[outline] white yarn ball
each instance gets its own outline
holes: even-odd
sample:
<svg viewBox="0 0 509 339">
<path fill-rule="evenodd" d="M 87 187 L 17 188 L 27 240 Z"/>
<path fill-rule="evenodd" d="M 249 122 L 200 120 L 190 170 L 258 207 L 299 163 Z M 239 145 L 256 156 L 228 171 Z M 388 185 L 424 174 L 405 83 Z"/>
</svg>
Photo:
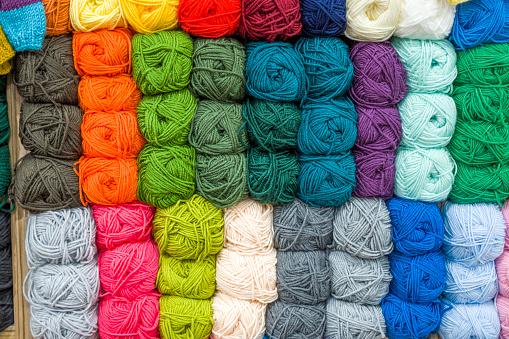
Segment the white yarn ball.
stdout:
<svg viewBox="0 0 509 339">
<path fill-rule="evenodd" d="M 30 327 L 31 333 L 35 339 L 95 339 L 99 338 L 98 331 L 98 310 L 97 306 L 85 311 L 81 311 L 61 312 L 52 310 L 51 308 L 41 307 L 33 304 L 30 308 L 31 317 L 30 322 Z"/>
<path fill-rule="evenodd" d="M 452 5 L 446 0 L 405 0 L 401 10 L 398 25 L 394 36 L 426 40 L 427 39 L 437 40 L 447 38 L 452 28 L 454 21 L 456 6 Z"/>
</svg>

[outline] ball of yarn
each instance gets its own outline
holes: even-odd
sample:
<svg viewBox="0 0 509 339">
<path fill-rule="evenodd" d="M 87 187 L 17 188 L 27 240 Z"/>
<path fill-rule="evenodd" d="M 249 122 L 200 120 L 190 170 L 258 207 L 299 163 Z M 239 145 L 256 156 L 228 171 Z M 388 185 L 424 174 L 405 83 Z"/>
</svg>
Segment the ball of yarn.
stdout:
<svg viewBox="0 0 509 339">
<path fill-rule="evenodd" d="M 72 36 L 68 34 L 45 38 L 43 42 L 42 47 L 39 51 L 27 51 L 16 54 L 14 74 L 13 81 L 17 87 L 19 93 L 25 101 L 32 102 L 74 104 L 78 104 L 78 90 L 79 76 L 74 67 L 72 48 Z"/>
<path fill-rule="evenodd" d="M 136 110 L 137 117 L 139 122 L 139 129 L 148 142 L 152 144 L 161 146 L 170 145 L 183 145 L 187 143 L 188 136 L 191 126 L 191 121 L 196 107 L 197 101 L 188 89 L 151 96 L 145 96 L 140 102 Z"/>
<path fill-rule="evenodd" d="M 44 307 L 37 305 L 31 305 L 30 310 L 30 331 L 34 338 L 40 338 L 55 339 L 59 338 L 80 339 L 92 339 L 98 337 L 98 314 L 97 307 L 86 311 L 77 311 L 63 312 L 55 311 L 50 308 Z"/>
<path fill-rule="evenodd" d="M 149 145 L 146 145 L 140 153 L 138 157 L 139 172 L 138 193 L 138 199 L 143 202 L 156 207 L 167 207 L 172 205 L 180 199 L 187 199 L 191 197 L 194 192 L 195 186 L 195 152 L 193 148 L 187 145 L 179 146 L 166 146 L 162 147 Z"/>
<path fill-rule="evenodd" d="M 192 121 L 188 141 L 195 148 L 198 153 L 213 155 L 237 153 L 246 151 L 245 145 L 248 145 L 247 134 L 241 128 L 243 123 L 242 112 L 242 105 L 235 103 L 228 103 L 210 100 L 200 100 L 197 106 Z"/>
<path fill-rule="evenodd" d="M 189 83 L 189 79 L 192 67 L 191 57 L 193 52 L 193 41 L 185 32 L 179 31 L 164 31 L 151 34 L 136 34 L 132 40 L 132 53 L 133 77 L 139 89 L 146 95 L 152 95 L 180 90 L 186 87 Z M 162 1 L 160 0 L 147 0 L 150 1 Z"/>
<path fill-rule="evenodd" d="M 175 0 L 146 0 L 134 2 L 130 0 L 120 0 L 120 6 L 126 19 L 135 31 L 146 34 L 175 29 L 178 24 L 178 19 L 177 12 L 179 4 L 179 1 Z"/>
<path fill-rule="evenodd" d="M 498 314 L 500 321 L 500 338 L 503 339 L 507 339 L 509 336 L 509 298 L 500 294 L 499 294 L 495 300 L 498 312 Z"/>
<path fill-rule="evenodd" d="M 179 26 L 185 31 L 193 35 L 208 38 L 218 38 L 224 36 L 229 36 L 235 34 L 239 25 L 241 14 L 241 0 L 232 1 L 210 0 L 206 1 L 198 0 L 180 0 L 178 11 Z"/>
<path fill-rule="evenodd" d="M 94 308 L 99 297 L 100 287 L 98 267 L 96 261 L 84 264 L 80 263 L 71 263 L 66 265 L 56 264 L 47 264 L 29 271 L 24 288 L 24 295 L 27 301 L 31 304 L 61 312 L 74 311 L 82 311 L 89 310 Z"/>
<path fill-rule="evenodd" d="M 444 297 L 455 303 L 483 303 L 493 299 L 497 294 L 498 288 L 497 279 L 497 275 L 494 262 L 490 262 L 480 265 L 468 267 L 456 262 L 448 260 L 446 262 L 447 276 L 445 288 L 443 292 Z"/>
<path fill-rule="evenodd" d="M 503 217 L 499 207 L 495 204 L 484 203 L 472 204 L 458 204 L 448 202 L 442 207 L 445 229 L 443 245 L 443 252 L 449 259 L 469 267 L 486 263 L 494 260 L 502 254 L 504 248 L 505 236 L 505 225 Z"/>
<path fill-rule="evenodd" d="M 307 102 L 302 107 L 302 122 L 300 125 L 298 136 L 298 149 L 302 154 L 311 155 L 338 155 L 352 148 L 355 142 L 357 135 L 357 130 L 356 125 L 358 116 L 353 104 L 349 98 L 345 97 L 331 100 L 327 102 Z"/>
<path fill-rule="evenodd" d="M 81 136 L 83 139 L 83 154 L 88 157 L 109 158 L 123 158 L 121 159 L 135 158 L 142 149 L 146 142 L 138 128 L 138 123 L 136 111 L 99 112 L 101 111 L 88 111 L 83 116 L 83 122 L 81 126 Z"/>
<path fill-rule="evenodd" d="M 455 17 L 456 7 L 452 5 L 446 0 L 407 0 L 403 2 L 396 31 L 394 35 L 398 37 L 418 39 L 428 39 L 435 40 L 446 39 L 451 31 Z"/>
<path fill-rule="evenodd" d="M 13 294 L 12 289 L 7 289 L 0 293 L 0 311 L 1 309 L 0 322 L 1 328 L 6 329 L 14 324 L 14 315 Z"/>
<path fill-rule="evenodd" d="M 365 259 L 378 259 L 391 253 L 393 249 L 391 234 L 391 222 L 387 208 L 383 200 L 380 198 L 369 199 L 365 198 L 352 198 L 337 209 L 333 222 L 334 232 L 334 247 L 338 250 L 342 251 L 354 256 Z"/>
<path fill-rule="evenodd" d="M 79 107 L 72 105 L 64 105 L 56 106 L 50 103 L 46 104 L 32 104 L 24 101 L 21 106 L 21 113 L 19 119 L 19 136 L 22 144 L 25 149 L 32 152 L 37 155 L 65 159 L 75 159 L 79 158 L 82 152 L 81 126 L 83 118 L 83 113 Z"/>
<path fill-rule="evenodd" d="M 9 136 L 10 130 L 9 123 L 8 108 L 6 94 L 5 92 L 3 95 L 0 95 L 0 143 L 3 144 L 7 141 Z"/>
<path fill-rule="evenodd" d="M 9 197 L 7 193 L 9 187 L 11 183 L 11 176 L 10 153 L 8 144 L 0 145 L 0 208 L 4 207 L 4 206 L 9 204 Z M 36 176 L 38 173 L 31 173 L 34 171 L 30 169 L 29 170 L 23 169 L 23 173 L 27 171 L 29 176 Z M 24 190 L 29 188 L 20 187 L 22 185 L 17 185 L 14 180 L 14 189 L 13 194 L 18 186 Z M 17 197 L 15 194 L 13 197 L 16 201 L 18 198 L 22 198 L 22 196 Z M 32 197 L 27 197 L 23 199 L 28 199 Z M 33 166 L 29 165 L 30 168 Z M 31 163 L 33 162 L 29 161 Z M 9 209 L 9 207 L 6 208 Z"/>
<path fill-rule="evenodd" d="M 417 149 L 408 149 L 402 148 L 398 150 L 395 163 L 396 167 L 396 172 L 394 194 L 400 197 L 412 200 L 419 200 L 427 202 L 437 202 L 445 200 L 448 196 L 453 185 L 456 166 L 454 161 L 447 149 L 443 148 Z"/>
<path fill-rule="evenodd" d="M 80 199 L 79 178 L 75 172 L 74 160 L 61 160 L 34 155 L 33 153 L 27 153 L 22 159 L 18 161 L 17 166 L 14 170 L 13 183 L 11 195 L 19 206 L 33 213 L 43 212 L 51 210 L 56 210 L 64 208 L 70 208 L 82 206 Z M 8 178 L 8 176 L 2 176 L 2 178 Z M 9 167 L 6 171 L 10 172 Z"/>
<path fill-rule="evenodd" d="M 79 162 L 79 182 L 82 200 L 84 204 L 91 203 L 105 205 L 115 205 L 132 202 L 138 198 L 136 194 L 138 179 L 138 168 L 136 163 L 136 159 L 127 159 L 115 158 L 109 159 L 100 157 L 96 158 L 82 157 Z"/>
<path fill-rule="evenodd" d="M 153 236 L 160 250 L 180 260 L 189 259 L 202 259 L 212 254 L 216 254 L 223 248 L 223 224 L 224 226 L 222 211 L 218 209 L 205 199 L 198 195 L 193 195 L 189 200 L 180 200 L 168 208 L 161 208 L 157 209 L 153 222 Z"/>
<path fill-rule="evenodd" d="M 0 250 L 0 291 L 8 290 L 12 290 L 13 286 L 13 258 L 12 256 L 11 245 Z M 0 294 L 1 300 L 3 302 L 5 302 L 6 297 Z"/>
<path fill-rule="evenodd" d="M 69 12 L 70 0 L 42 0 L 45 9 L 46 21 L 46 35 L 51 36 L 55 35 L 59 35 L 69 33 L 71 28 L 70 21 Z"/>
<path fill-rule="evenodd" d="M 158 324 L 159 320 L 159 295 L 155 293 L 147 293 L 141 295 L 135 299 L 130 299 L 121 297 L 107 296 L 102 297 L 99 304 L 99 319 L 98 323 L 99 329 L 99 334 L 101 338 L 112 339 L 120 337 L 139 336 L 149 339 L 154 339 L 159 338 Z"/>
<path fill-rule="evenodd" d="M 10 213 L 8 213 L 0 211 L 0 249 L 2 249 L 11 245 L 11 218 Z"/>
<path fill-rule="evenodd" d="M 151 240 L 147 240 L 143 242 L 125 243 L 113 249 L 101 252 L 98 261 L 101 287 L 104 292 L 111 295 L 134 299 L 155 289 L 158 270 L 159 268 L 159 252 L 155 243 Z"/>
<path fill-rule="evenodd" d="M 113 76 L 118 74 L 131 73 L 131 40 L 134 34 L 128 29 L 120 28 L 113 30 L 101 30 L 93 32 L 81 34 L 75 34 L 73 37 L 73 51 L 75 67 L 80 76 L 86 75 L 95 76 Z"/>
<path fill-rule="evenodd" d="M 354 69 L 354 77 L 352 85 L 349 92 L 351 98 L 356 104 L 373 108 L 380 107 L 384 107 L 397 104 L 403 99 L 408 90 L 406 83 L 407 74 L 400 60 L 396 51 L 389 41 L 381 43 L 364 42 L 356 44 L 350 51 L 350 58 L 352 61 Z M 398 0 L 382 0 L 392 4 L 398 2 Z M 364 1 L 358 1 L 359 4 L 364 4 Z M 352 0 L 346 2 L 353 2 Z"/>
<path fill-rule="evenodd" d="M 260 339 L 263 337 L 265 330 L 265 313 L 267 306 L 259 302 L 242 300 L 232 297 L 225 293 L 217 292 L 212 299 L 212 304 L 214 325 L 212 329 L 211 339 L 231 339 L 247 337 L 247 338 Z"/>
<path fill-rule="evenodd" d="M 361 106 L 355 107 L 358 115 L 357 130 L 357 138 L 355 142 L 355 147 L 360 150 L 369 152 L 382 151 L 394 151 L 399 147 L 402 134 L 401 118 L 397 106 L 382 107 L 376 108 L 372 108 Z"/>
<path fill-rule="evenodd" d="M 388 199 L 392 197 L 394 192 L 395 164 L 395 154 L 391 151 L 378 151 L 374 152 L 370 151 L 362 151 L 354 150 L 353 153 L 356 164 L 356 181 L 357 185 L 353 194 L 354 196 L 366 198 L 373 198 L 380 197 L 384 199 Z"/>
<path fill-rule="evenodd" d="M 103 29 L 106 30 L 112 30 L 118 27 L 128 27 L 128 23 L 124 15 L 124 11 L 120 4 L 119 0 L 94 1 L 90 0 L 71 0 L 69 14 L 73 29 L 79 32 L 90 32 Z"/>
<path fill-rule="evenodd" d="M 477 85 L 465 84 L 460 86 L 455 87 L 453 94 L 453 98 L 456 104 L 458 119 L 466 121 L 483 121 L 497 124 L 501 123 L 505 125 L 509 119 L 508 101 L 509 91 L 502 87 L 478 87 Z"/>
<path fill-rule="evenodd" d="M 159 331 L 162 338 L 167 339 L 171 338 L 180 339 L 188 338 L 203 339 L 207 339 L 211 333 L 214 322 L 213 319 L 213 313 L 210 299 L 206 300 L 190 299 L 177 296 L 162 296 L 160 299 L 160 308 Z"/>
<path fill-rule="evenodd" d="M 499 293 L 504 296 L 509 297 L 509 251 L 504 249 L 501 255 L 497 258 L 495 262 L 496 266 L 496 272 L 498 283 Z M 507 248 L 507 241 L 505 246 Z"/>
<path fill-rule="evenodd" d="M 338 36 L 342 34 L 346 28 L 347 23 L 346 16 L 346 0 L 322 0 L 317 3 L 315 0 L 302 0 L 300 3 L 300 7 L 302 27 L 303 33 L 308 36 Z"/>
<path fill-rule="evenodd" d="M 66 265 L 70 263 L 80 263 L 89 262 L 96 259 L 97 249 L 95 245 L 96 228 L 92 214 L 90 209 L 82 207 L 81 208 L 63 209 L 36 214 L 31 214 L 28 220 L 26 228 L 25 244 L 28 266 L 33 267 L 40 266 L 47 263 Z"/>
<path fill-rule="evenodd" d="M 392 43 L 407 73 L 406 82 L 411 91 L 423 93 L 450 93 L 452 90 L 452 84 L 455 79 L 457 74 L 456 63 L 456 53 L 452 44 L 446 40 L 429 40 L 405 39 L 395 38 Z"/>
<path fill-rule="evenodd" d="M 361 41 L 373 41 L 378 42 L 388 40 L 396 30 L 401 10 L 403 6 L 402 1 L 396 0 L 382 0 L 368 1 L 346 0 L 346 11 L 347 26 L 344 34 L 350 39 Z"/>
<path fill-rule="evenodd" d="M 242 13 L 238 32 L 245 40 L 266 40 L 271 43 L 277 40 L 286 40 L 296 35 L 301 31 L 302 25 L 300 21 L 301 17 L 299 1 L 295 0 L 280 2 L 273 0 L 245 0 L 241 2 L 242 8 Z"/>
<path fill-rule="evenodd" d="M 314 207 L 306 204 L 296 198 L 290 204 L 283 206 L 279 205 L 274 207 L 274 246 L 280 251 L 310 251 L 325 250 L 332 244 L 334 209 L 330 207 Z"/>
<path fill-rule="evenodd" d="M 263 303 L 269 303 L 275 301 L 278 296 L 276 285 L 276 261 L 276 251 L 261 252 L 256 255 L 245 255 L 225 247 L 217 256 L 216 269 L 216 273 L 217 291 L 222 292 L 242 300 L 257 301 Z"/>
<path fill-rule="evenodd" d="M 244 126 L 250 142 L 252 146 L 262 149 L 268 152 L 276 152 L 297 148 L 297 135 L 301 121 L 301 111 L 296 104 L 289 102 L 274 102 L 250 98 L 247 98 L 243 105 L 242 111 L 242 115 L 244 119 Z"/>
<path fill-rule="evenodd" d="M 350 197 L 356 186 L 355 173 L 356 168 L 354 158 L 349 152 L 344 154 L 324 157 L 322 156 L 310 156 L 300 155 L 299 158 L 300 173 L 298 178 L 299 184 L 298 190 L 296 196 L 305 203 L 315 207 L 320 206 L 332 207 L 344 204 Z"/>
<path fill-rule="evenodd" d="M 269 304 L 267 308 L 267 312 L 266 325 L 267 329 L 266 333 L 267 337 L 272 339 L 295 338 L 309 339 L 322 338 L 325 330 L 326 320 L 325 303 L 321 303 L 316 305 L 300 305 L 288 303 L 278 300 L 273 303 Z"/>
<path fill-rule="evenodd" d="M 299 101 L 305 97 L 308 89 L 308 80 L 306 74 L 302 55 L 295 51 L 293 47 L 290 43 L 278 42 L 271 43 L 261 42 L 247 43 L 246 50 L 247 61 L 246 64 L 246 82 L 247 92 L 253 97 L 260 99 L 272 101 Z M 254 0 L 259 1 L 271 2 L 274 0 Z M 244 6 L 252 0 L 242 2 Z"/>
<path fill-rule="evenodd" d="M 224 247 L 244 254 L 257 254 L 263 252 L 270 252 L 273 248 L 273 205 L 263 205 L 249 198 L 247 198 L 224 210 Z"/>
<path fill-rule="evenodd" d="M 191 73 L 190 84 L 191 90 L 198 96 L 213 100 L 230 102 L 242 100 L 245 94 L 245 69 L 246 57 L 244 45 L 236 39 L 227 37 L 223 37 L 216 39 L 194 39 L 194 49 L 192 59 L 193 65 L 193 69 Z"/>
<path fill-rule="evenodd" d="M 196 159 L 196 192 L 209 201 L 218 208 L 230 207 L 239 201 L 246 199 L 248 197 L 247 174 L 247 162 L 245 153 L 237 154 L 225 154 L 214 156 L 197 154 Z"/>
<path fill-rule="evenodd" d="M 500 331 L 500 323 L 497 310 L 493 301 L 489 301 L 481 304 L 452 304 L 451 309 L 443 314 L 442 320 L 438 334 L 444 339 L 481 337 L 490 338 L 498 338 Z M 445 301 L 450 303 L 450 301 L 446 300 Z"/>
<path fill-rule="evenodd" d="M 120 74 L 113 77 L 99 76 L 83 76 L 79 84 L 78 91 L 79 100 L 81 108 L 85 111 L 91 110 L 108 112 L 111 111 L 134 111 L 142 97 L 141 91 L 137 89 L 135 82 L 129 74 Z"/>
<path fill-rule="evenodd" d="M 371 338 L 384 338 L 386 331 L 386 327 L 384 317 L 380 306 L 365 305 L 343 301 L 332 298 L 327 301 L 326 312 L 326 323 L 325 338 L 336 339 Z"/>
<path fill-rule="evenodd" d="M 385 318 L 387 329 L 386 337 L 393 338 L 427 338 L 432 332 L 436 332 L 440 326 L 442 315 L 442 308 L 439 300 L 427 303 L 412 303 L 401 299 L 394 295 L 390 294 L 381 303 L 382 311 Z"/>
<path fill-rule="evenodd" d="M 354 76 L 352 63 L 349 58 L 348 47 L 342 40 L 336 37 L 315 37 L 313 38 L 300 38 L 295 45 L 295 50 L 302 55 L 307 76 L 309 80 L 309 84 L 308 97 L 313 100 L 326 101 L 346 94 L 350 88 Z M 320 5 L 314 5 L 319 9 L 324 9 Z"/>
<path fill-rule="evenodd" d="M 331 294 L 334 298 L 351 302 L 370 305 L 379 305 L 381 301 L 389 292 L 389 285 L 392 279 L 388 257 L 371 260 L 358 258 L 341 251 L 331 251 L 328 258 L 330 263 L 331 271 Z"/>
</svg>

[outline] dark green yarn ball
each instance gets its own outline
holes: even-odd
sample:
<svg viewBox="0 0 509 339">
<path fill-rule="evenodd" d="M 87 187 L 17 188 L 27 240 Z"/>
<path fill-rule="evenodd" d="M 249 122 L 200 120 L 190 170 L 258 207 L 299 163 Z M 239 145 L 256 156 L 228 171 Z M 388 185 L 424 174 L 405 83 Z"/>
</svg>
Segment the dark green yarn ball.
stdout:
<svg viewBox="0 0 509 339">
<path fill-rule="evenodd" d="M 8 203 L 8 198 L 7 193 L 11 180 L 11 174 L 10 155 L 8 145 L 1 145 L 0 148 L 0 210 L 5 210 Z"/>
</svg>

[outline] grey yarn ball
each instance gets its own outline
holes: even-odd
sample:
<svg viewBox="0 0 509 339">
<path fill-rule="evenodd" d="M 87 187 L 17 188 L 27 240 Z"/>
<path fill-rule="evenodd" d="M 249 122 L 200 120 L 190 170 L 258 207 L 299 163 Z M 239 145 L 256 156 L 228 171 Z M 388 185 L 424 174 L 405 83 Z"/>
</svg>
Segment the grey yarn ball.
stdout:
<svg viewBox="0 0 509 339">
<path fill-rule="evenodd" d="M 31 315 L 30 324 L 31 333 L 35 339 L 94 339 L 99 338 L 98 331 L 98 308 L 94 307 L 84 312 L 80 311 L 62 312 L 57 311 L 37 305 L 32 305 L 30 308 Z"/>
<path fill-rule="evenodd" d="M 338 250 L 345 252 L 357 257 L 367 259 L 374 259 L 386 256 L 392 252 L 393 248 L 391 229 L 391 219 L 387 208 L 383 199 L 379 198 L 358 198 L 354 197 L 341 206 L 337 208 L 333 224 L 334 230 L 334 247 Z"/>
<path fill-rule="evenodd" d="M 0 250 L 0 290 L 11 289 L 13 285 L 12 259 L 11 246 L 8 246 Z"/>
<path fill-rule="evenodd" d="M 0 292 L 0 331 L 4 330 L 8 327 L 14 324 L 14 315 L 13 296 L 13 292 L 12 288 L 9 288 Z"/>
<path fill-rule="evenodd" d="M 328 207 L 313 207 L 296 198 L 290 204 L 283 206 L 274 206 L 274 220 L 273 224 L 274 230 L 274 244 L 276 248 L 281 251 L 307 251 L 322 250 L 327 248 L 332 244 L 332 240 L 334 212 L 334 208 Z"/>
<path fill-rule="evenodd" d="M 388 257 L 384 257 L 372 260 L 358 258 L 341 251 L 334 251 L 329 254 L 329 263 L 331 267 L 332 278 L 331 279 L 331 295 L 337 299 L 363 304 L 376 305 L 380 304 L 382 299 L 386 296 L 389 291 L 389 286 L 392 279 Z"/>
<path fill-rule="evenodd" d="M 279 299 L 286 302 L 305 305 L 314 305 L 318 303 L 326 301 L 330 294 L 330 268 L 325 251 L 315 251 L 311 252 L 277 252 L 277 287 Z"/>
<path fill-rule="evenodd" d="M 321 303 L 316 305 L 298 305 L 287 303 L 279 300 L 268 305 L 266 319 L 266 334 L 272 339 L 322 339 L 326 324 L 326 320 L 325 303 Z"/>
</svg>

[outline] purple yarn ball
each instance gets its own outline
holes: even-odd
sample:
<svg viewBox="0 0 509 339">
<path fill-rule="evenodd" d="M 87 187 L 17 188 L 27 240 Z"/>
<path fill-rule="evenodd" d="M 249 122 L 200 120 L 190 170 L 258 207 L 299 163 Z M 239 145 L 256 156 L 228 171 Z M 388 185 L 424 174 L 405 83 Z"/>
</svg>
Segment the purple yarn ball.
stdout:
<svg viewBox="0 0 509 339">
<path fill-rule="evenodd" d="M 358 114 L 357 133 L 357 138 L 355 144 L 356 148 L 363 151 L 395 151 L 399 146 L 402 135 L 402 129 L 400 116 L 397 106 L 393 106 L 381 108 L 370 108 L 357 105 L 356 109 Z"/>
<path fill-rule="evenodd" d="M 386 199 L 393 197 L 395 177 L 395 153 L 391 151 L 371 151 L 367 152 L 359 150 L 353 150 L 353 154 L 355 158 L 356 166 L 356 178 L 357 186 L 353 194 L 354 196 L 366 198 L 373 198 L 378 197 Z"/>
</svg>

